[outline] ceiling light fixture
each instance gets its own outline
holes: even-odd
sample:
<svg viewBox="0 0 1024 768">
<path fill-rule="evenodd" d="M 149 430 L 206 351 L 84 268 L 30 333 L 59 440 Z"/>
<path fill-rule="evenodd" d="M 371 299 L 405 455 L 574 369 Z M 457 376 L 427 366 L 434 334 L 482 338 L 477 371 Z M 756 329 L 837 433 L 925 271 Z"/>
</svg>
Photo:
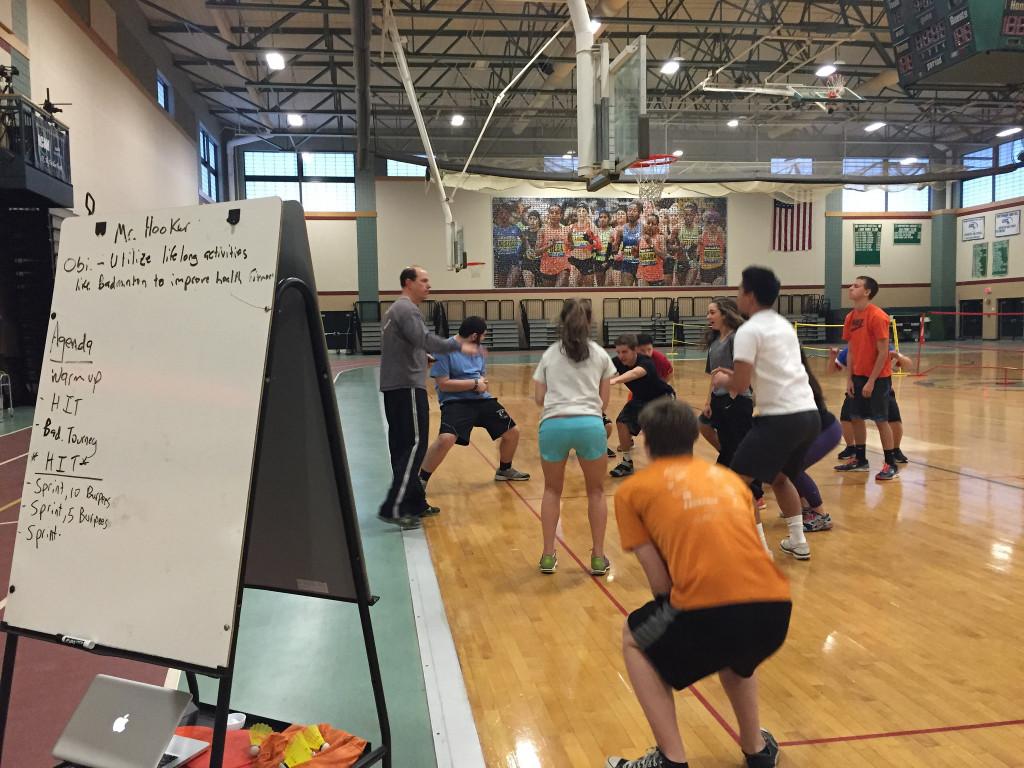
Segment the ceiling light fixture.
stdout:
<svg viewBox="0 0 1024 768">
<path fill-rule="evenodd" d="M 590 24 L 590 33 L 595 34 L 600 30 L 602 26 L 602 22 L 596 19 L 591 19 Z"/>
<path fill-rule="evenodd" d="M 463 115 L 459 114 L 453 114 L 450 121 L 452 126 L 457 127 L 461 127 L 465 123 L 465 119 Z"/>
<path fill-rule="evenodd" d="M 836 73 L 838 68 L 833 64 L 827 64 L 820 67 L 815 73 L 817 77 L 822 78 L 826 78 Z"/>
<path fill-rule="evenodd" d="M 1022 131 L 1022 127 L 1012 127 L 996 133 L 997 137 L 1006 137 L 1014 135 Z"/>
<path fill-rule="evenodd" d="M 661 74 L 668 75 L 670 76 L 675 74 L 680 70 L 681 64 L 679 60 L 675 59 L 671 59 L 664 62 L 660 70 Z"/>
<path fill-rule="evenodd" d="M 919 158 L 911 156 L 912 157 L 907 157 L 900 160 L 900 165 L 906 166 L 908 165 L 917 164 L 921 162 Z"/>
<path fill-rule="evenodd" d="M 879 121 L 870 124 L 865 127 L 865 132 L 872 133 L 886 126 L 888 124 Z"/>
<path fill-rule="evenodd" d="M 303 116 L 297 113 L 287 113 L 287 124 L 292 127 L 302 127 L 304 124 L 304 120 Z"/>
<path fill-rule="evenodd" d="M 285 61 L 283 55 L 277 52 L 272 51 L 266 53 L 265 57 L 268 68 L 272 70 L 283 70 L 285 67 Z"/>
<path fill-rule="evenodd" d="M 677 158 L 681 157 L 684 153 L 683 150 L 677 149 L 672 154 L 673 156 Z"/>
<path fill-rule="evenodd" d="M 739 126 L 739 120 L 734 118 L 735 119 L 732 119 L 727 122 L 727 126 L 731 128 L 735 128 Z"/>
</svg>

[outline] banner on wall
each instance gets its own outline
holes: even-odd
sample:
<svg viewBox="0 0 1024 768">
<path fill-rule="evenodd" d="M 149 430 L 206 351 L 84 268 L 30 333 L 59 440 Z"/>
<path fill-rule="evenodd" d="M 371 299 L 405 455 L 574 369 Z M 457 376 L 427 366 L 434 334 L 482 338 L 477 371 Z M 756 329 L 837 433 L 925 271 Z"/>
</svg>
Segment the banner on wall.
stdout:
<svg viewBox="0 0 1024 768">
<path fill-rule="evenodd" d="M 909 223 L 898 223 L 894 225 L 894 245 L 904 245 L 913 244 L 917 245 L 921 243 L 922 233 L 922 224 L 918 223 L 913 224 Z"/>
<path fill-rule="evenodd" d="M 882 224 L 853 224 L 854 244 L 854 265 L 880 265 L 880 259 Z"/>
<path fill-rule="evenodd" d="M 982 216 L 962 219 L 961 226 L 962 241 L 982 240 L 985 236 L 985 218 Z"/>
<path fill-rule="evenodd" d="M 598 198 L 586 197 L 556 198 L 492 198 L 492 243 L 494 288 L 540 287 L 725 286 L 727 271 L 727 200 L 721 197 L 664 198 L 655 205 L 642 203 L 635 198 Z"/>
<path fill-rule="evenodd" d="M 996 238 L 1014 236 L 1020 234 L 1020 219 L 1021 211 L 1019 210 L 1000 212 L 995 214 L 995 234 Z"/>
<path fill-rule="evenodd" d="M 1005 240 L 1000 241 L 994 241 L 992 249 L 992 277 L 1007 276 L 1008 270 L 1009 242 Z"/>
<path fill-rule="evenodd" d="M 987 277 L 988 252 L 988 243 L 977 243 L 973 245 L 972 264 L 972 277 Z"/>
</svg>

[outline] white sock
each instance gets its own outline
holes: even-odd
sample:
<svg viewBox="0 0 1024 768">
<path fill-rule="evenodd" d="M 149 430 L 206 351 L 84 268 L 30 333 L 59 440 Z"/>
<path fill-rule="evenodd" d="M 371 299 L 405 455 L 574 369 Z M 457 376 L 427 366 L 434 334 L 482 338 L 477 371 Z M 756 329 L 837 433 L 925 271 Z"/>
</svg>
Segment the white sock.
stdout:
<svg viewBox="0 0 1024 768">
<path fill-rule="evenodd" d="M 625 450 L 621 452 L 622 454 L 622 460 L 625 462 L 632 462 L 631 455 L 631 450 Z"/>
<path fill-rule="evenodd" d="M 803 527 L 803 516 L 801 514 L 795 516 L 786 518 L 787 525 L 789 530 L 789 537 L 791 545 L 797 545 L 806 543 L 806 539 Z"/>
<path fill-rule="evenodd" d="M 757 523 L 756 526 L 759 536 L 766 551 L 770 553 L 770 549 L 767 542 L 762 523 Z"/>
</svg>

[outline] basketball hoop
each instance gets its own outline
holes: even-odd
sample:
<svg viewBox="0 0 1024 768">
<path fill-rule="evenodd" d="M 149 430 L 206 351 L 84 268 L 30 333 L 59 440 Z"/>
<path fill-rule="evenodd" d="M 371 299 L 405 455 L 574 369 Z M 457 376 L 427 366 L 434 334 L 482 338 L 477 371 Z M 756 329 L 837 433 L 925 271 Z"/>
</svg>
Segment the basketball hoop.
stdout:
<svg viewBox="0 0 1024 768">
<path fill-rule="evenodd" d="M 637 179 L 639 189 L 638 196 L 642 202 L 655 204 L 661 198 L 662 192 L 672 166 L 676 162 L 677 158 L 671 155 L 655 155 L 648 158 L 639 160 L 632 164 L 630 168 Z"/>
<path fill-rule="evenodd" d="M 845 89 L 847 78 L 841 74 L 835 73 L 827 78 L 826 83 L 826 97 L 831 100 L 839 99 Z"/>
</svg>

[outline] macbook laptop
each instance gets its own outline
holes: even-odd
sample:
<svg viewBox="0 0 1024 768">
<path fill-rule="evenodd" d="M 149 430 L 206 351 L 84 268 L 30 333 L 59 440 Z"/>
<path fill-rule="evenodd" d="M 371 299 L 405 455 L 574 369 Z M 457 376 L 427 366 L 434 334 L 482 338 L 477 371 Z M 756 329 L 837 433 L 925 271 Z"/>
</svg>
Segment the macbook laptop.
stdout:
<svg viewBox="0 0 1024 768">
<path fill-rule="evenodd" d="M 174 732 L 192 701 L 189 693 L 98 674 L 93 681 L 53 749 L 54 757 L 83 768 L 177 768 L 206 750 L 210 746 L 206 742 L 174 736 Z"/>
</svg>

